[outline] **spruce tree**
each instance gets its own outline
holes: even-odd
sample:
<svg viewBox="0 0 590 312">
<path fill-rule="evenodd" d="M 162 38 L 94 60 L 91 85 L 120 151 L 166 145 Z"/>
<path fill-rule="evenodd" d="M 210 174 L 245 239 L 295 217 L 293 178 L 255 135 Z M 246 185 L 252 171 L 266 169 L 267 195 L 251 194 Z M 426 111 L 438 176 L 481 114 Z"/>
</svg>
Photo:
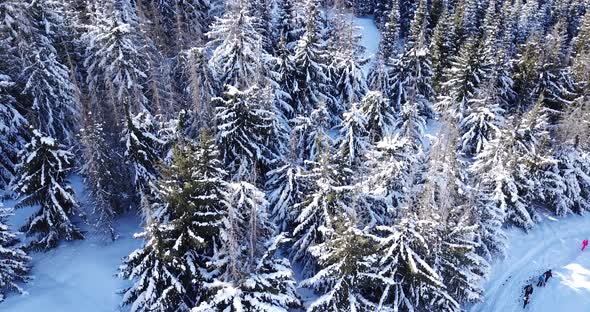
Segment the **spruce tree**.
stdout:
<svg viewBox="0 0 590 312">
<path fill-rule="evenodd" d="M 388 100 L 380 91 L 369 91 L 362 100 L 360 108 L 366 120 L 366 130 L 369 134 L 369 139 L 372 144 L 382 139 L 388 135 L 393 134 L 396 123 L 395 113 Z"/>
<path fill-rule="evenodd" d="M 85 163 L 81 171 L 85 178 L 84 182 L 88 188 L 93 206 L 93 214 L 96 216 L 95 225 L 98 231 L 107 235 L 111 240 L 115 240 L 118 236 L 114 227 L 114 220 L 117 214 L 124 212 L 126 202 L 124 189 L 121 184 L 126 177 L 126 168 L 119 163 L 120 158 L 116 153 L 112 153 L 106 139 L 101 121 L 93 120 L 94 116 L 89 113 L 88 119 L 88 124 L 82 131 L 80 140 L 83 145 L 83 154 Z M 119 168 L 119 170 L 114 171 L 110 168 Z"/>
<path fill-rule="evenodd" d="M 0 188 L 4 188 L 9 185 L 10 181 L 14 178 L 16 164 L 18 161 L 18 153 L 24 142 L 27 122 L 17 109 L 16 100 L 12 95 L 10 91 L 15 84 L 8 75 L 0 74 L 0 164 Z"/>
<path fill-rule="evenodd" d="M 125 107 L 126 123 L 126 127 L 123 135 L 123 139 L 125 143 L 125 157 L 128 162 L 133 168 L 133 183 L 138 192 L 142 195 L 151 195 L 154 191 L 153 189 L 158 178 L 158 172 L 157 167 L 161 160 L 161 153 L 166 142 L 157 137 L 157 125 L 153 118 L 148 112 L 144 111 L 133 117 L 127 107 Z"/>
<path fill-rule="evenodd" d="M 319 107 L 319 102 L 327 103 L 330 97 L 328 87 L 329 82 L 326 51 L 326 47 L 321 37 L 321 20 L 319 4 L 317 0 L 310 0 L 306 2 L 305 11 L 305 20 L 306 18 L 305 30 L 295 49 L 294 62 L 296 71 L 297 91 L 293 100 L 296 114 L 306 114 Z"/>
<path fill-rule="evenodd" d="M 196 301 L 203 293 L 204 278 L 201 274 L 206 270 L 206 262 L 221 242 L 221 227 L 227 212 L 227 194 L 230 186 L 222 180 L 226 174 L 222 168 L 219 153 L 212 140 L 207 134 L 201 134 L 199 147 L 188 141 L 181 141 L 174 147 L 171 165 L 162 169 L 162 175 L 156 196 L 148 198 L 150 207 L 145 231 L 135 236 L 146 240 L 144 246 L 129 255 L 120 268 L 120 277 L 135 280 L 133 285 L 124 291 L 123 305 L 131 305 L 133 311 L 155 310 L 168 311 L 187 311 L 197 303 Z"/>
<path fill-rule="evenodd" d="M 535 173 L 545 161 L 549 161 L 550 157 L 545 154 L 545 146 L 548 141 L 547 116 L 542 106 L 543 100 L 541 96 L 533 108 L 513 124 L 512 128 L 504 128 L 496 138 L 489 142 L 488 146 L 477 156 L 471 169 L 475 175 L 479 175 L 481 183 L 481 189 L 488 198 L 483 202 L 492 201 L 499 210 L 497 214 L 506 216 L 506 221 L 528 230 L 533 226 L 538 217 L 536 210 L 529 204 L 535 197 L 534 189 L 538 186 L 538 180 Z"/>
<path fill-rule="evenodd" d="M 18 243 L 17 234 L 11 231 L 7 224 L 8 218 L 12 213 L 12 209 L 3 207 L 0 202 L 0 302 L 4 300 L 7 292 L 15 292 L 26 295 L 26 291 L 18 284 L 30 281 L 29 270 L 30 272 L 29 262 L 31 259 L 22 249 L 15 245 Z"/>
<path fill-rule="evenodd" d="M 301 201 L 308 187 L 309 182 L 304 177 L 305 173 L 304 168 L 293 159 L 288 159 L 283 163 L 267 173 L 267 179 L 266 186 L 270 207 L 270 218 L 277 227 L 279 231 L 289 231 L 293 223 L 297 216 L 293 207 L 297 203 Z"/>
<path fill-rule="evenodd" d="M 143 53 L 142 44 L 142 39 L 138 34 L 132 12 L 117 10 L 110 11 L 105 9 L 104 12 L 98 12 L 95 17 L 95 22 L 84 36 L 84 41 L 87 45 L 84 63 L 88 74 L 86 79 L 93 98 L 93 104 L 115 114 L 114 122 L 118 124 L 125 119 L 125 108 L 128 107 L 132 113 L 147 109 L 147 99 L 143 92 L 148 75 L 145 63 L 147 56 Z"/>
<path fill-rule="evenodd" d="M 469 100 L 465 117 L 461 122 L 459 126 L 464 134 L 460 141 L 461 151 L 469 155 L 475 155 L 482 151 L 491 139 L 498 135 L 501 129 L 504 125 L 504 111 L 501 107 L 498 98 L 496 90 L 491 83 L 478 90 L 478 94 L 474 98 Z"/>
<path fill-rule="evenodd" d="M 217 105 L 216 109 L 217 141 L 221 148 L 222 157 L 230 172 L 235 180 L 242 180 L 255 181 L 259 170 L 263 169 L 270 164 L 273 157 L 271 146 L 274 122 L 275 115 L 264 106 L 257 99 L 261 90 L 257 87 L 253 87 L 244 91 L 228 86 L 222 98 L 215 98 Z"/>
<path fill-rule="evenodd" d="M 329 132 L 331 128 L 332 117 L 328 109 L 324 103 L 320 103 L 318 108 L 312 111 L 309 117 L 299 116 L 293 119 L 293 142 L 296 146 L 297 158 L 302 160 L 316 162 L 322 152 L 331 152 L 334 148 L 335 143 Z"/>
<path fill-rule="evenodd" d="M 323 294 L 308 307 L 307 311 L 329 311 L 333 310 L 340 311 L 379 311 L 379 295 L 375 291 L 370 291 L 372 266 L 375 255 L 375 242 L 373 238 L 341 220 L 336 233 L 330 240 L 310 248 L 312 254 L 318 261 L 321 268 L 315 275 L 301 282 L 300 286 L 312 288 Z"/>
<path fill-rule="evenodd" d="M 430 259 L 431 255 L 427 243 L 432 238 L 434 225 L 429 221 L 419 220 L 414 214 L 400 219 L 394 226 L 382 226 L 377 229 L 382 233 L 377 241 L 379 249 L 372 265 L 378 273 L 373 275 L 383 292 L 380 301 L 380 305 L 393 310 L 409 310 L 461 311 L 459 303 L 452 298 L 446 289 L 440 274 L 436 272 Z"/>
<path fill-rule="evenodd" d="M 66 178 L 73 165 L 73 154 L 67 150 L 54 139 L 43 134 L 36 129 L 32 131 L 32 137 L 20 153 L 20 162 L 17 168 L 17 174 L 12 188 L 19 198 L 16 208 L 39 205 L 39 210 L 32 215 L 22 227 L 22 231 L 33 238 L 26 247 L 37 250 L 45 250 L 56 247 L 60 240 L 69 240 L 84 239 L 83 234 L 70 220 L 78 208 L 72 188 L 68 184 Z"/>
<path fill-rule="evenodd" d="M 348 170 L 333 157 L 324 152 L 314 164 L 309 175 L 309 179 L 314 182 L 305 198 L 294 207 L 298 215 L 293 232 L 294 240 L 292 251 L 293 259 L 302 264 L 305 274 L 309 275 L 316 273 L 316 261 L 311 252 L 310 248 L 327 241 L 334 233 L 337 220 L 341 220 L 351 213 L 349 204 L 350 200 L 350 189 L 345 187 L 347 180 Z"/>
<path fill-rule="evenodd" d="M 369 141 L 367 129 L 366 130 L 367 120 L 358 105 L 358 103 L 352 103 L 350 109 L 344 114 L 340 129 L 341 140 L 339 146 L 339 156 L 344 160 L 345 160 L 349 167 L 355 167 L 359 165 L 369 147 Z"/>
<path fill-rule="evenodd" d="M 186 87 L 187 95 L 190 100 L 192 116 L 188 126 L 190 134 L 196 134 L 201 127 L 211 126 L 215 108 L 211 106 L 211 100 L 215 95 L 218 89 L 218 81 L 214 78 L 214 73 L 209 65 L 207 57 L 206 48 L 201 46 L 197 46 L 183 51 L 181 58 L 181 62 L 183 70 L 183 75 L 188 82 Z"/>
<path fill-rule="evenodd" d="M 230 85 L 236 88 L 244 89 L 251 85 L 249 81 L 265 68 L 267 60 L 264 59 L 268 56 L 263 50 L 260 43 L 261 38 L 254 24 L 253 12 L 244 7 L 237 7 L 235 8 L 229 8 L 225 13 L 223 17 L 219 19 L 212 25 L 211 30 L 207 35 L 210 39 L 208 45 L 214 49 L 213 53 L 209 61 L 210 65 L 214 70 L 220 86 Z M 258 59 L 262 59 L 264 63 L 260 64 Z"/>
</svg>

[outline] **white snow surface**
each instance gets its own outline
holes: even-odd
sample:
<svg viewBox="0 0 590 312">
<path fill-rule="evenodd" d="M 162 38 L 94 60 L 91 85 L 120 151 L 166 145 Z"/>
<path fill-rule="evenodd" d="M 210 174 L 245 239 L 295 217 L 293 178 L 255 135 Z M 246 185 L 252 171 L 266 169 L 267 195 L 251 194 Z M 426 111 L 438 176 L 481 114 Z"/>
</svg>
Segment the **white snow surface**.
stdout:
<svg viewBox="0 0 590 312">
<path fill-rule="evenodd" d="M 140 218 L 135 215 L 127 215 L 118 220 L 116 226 L 121 238 L 114 242 L 107 241 L 104 237 L 97 233 L 88 225 L 77 223 L 85 232 L 86 239 L 82 241 L 63 242 L 56 248 L 47 252 L 39 252 L 29 253 L 32 258 L 32 270 L 33 280 L 21 286 L 29 293 L 25 295 L 9 294 L 4 302 L 0 303 L 0 311 L 21 312 L 53 311 L 58 312 L 83 311 L 88 312 L 109 312 L 118 311 L 122 296 L 116 293 L 131 283 L 115 276 L 123 258 L 142 245 L 142 241 L 133 238 L 133 233 L 140 231 Z M 76 199 L 85 212 L 89 213 L 92 209 L 85 202 L 87 198 L 80 176 L 72 176 L 70 180 L 76 193 Z M 39 207 L 29 207 L 15 210 L 15 214 L 9 222 L 15 231 Z M 15 201 L 6 201 L 3 206 L 10 207 L 14 206 Z"/>
<path fill-rule="evenodd" d="M 583 239 L 590 239 L 590 215 L 581 216 L 573 215 L 562 219 L 558 219 L 548 216 L 541 223 L 528 233 L 515 229 L 507 230 L 508 242 L 507 257 L 493 264 L 491 275 L 485 285 L 485 301 L 468 309 L 471 312 L 510 312 L 514 311 L 555 312 L 559 311 L 578 312 L 590 312 L 590 247 L 582 252 L 581 247 Z M 523 311 L 523 288 L 528 283 L 533 284 L 534 288 L 530 303 Z M 552 269 L 553 275 L 544 288 L 536 287 L 538 277 L 549 269 Z"/>
<path fill-rule="evenodd" d="M 372 17 L 355 17 L 353 20 L 353 25 L 359 28 L 361 36 L 360 44 L 365 47 L 365 57 L 371 59 L 378 53 L 379 45 L 381 38 L 380 32 L 377 27 Z M 365 72 L 367 72 L 371 65 L 371 62 L 367 62 L 367 63 L 364 67 Z"/>
</svg>

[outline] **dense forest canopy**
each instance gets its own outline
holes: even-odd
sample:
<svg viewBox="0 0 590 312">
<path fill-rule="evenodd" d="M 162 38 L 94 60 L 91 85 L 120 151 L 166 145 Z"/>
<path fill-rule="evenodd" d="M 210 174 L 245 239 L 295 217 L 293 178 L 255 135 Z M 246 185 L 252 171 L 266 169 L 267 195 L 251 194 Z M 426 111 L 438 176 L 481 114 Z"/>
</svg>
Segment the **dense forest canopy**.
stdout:
<svg viewBox="0 0 590 312">
<path fill-rule="evenodd" d="M 311 311 L 454 311 L 485 298 L 482 284 L 489 272 L 490 261 L 505 254 L 505 228 L 532 229 L 545 211 L 560 216 L 590 211 L 590 2 L 583 0 L 0 0 L 0 186 L 5 196 L 19 199 L 16 208 L 35 205 L 36 209 L 20 230 L 29 238 L 21 244 L 6 223 L 10 208 L 0 208 L 0 300 L 8 291 L 25 292 L 31 251 L 45 251 L 65 240 L 85 239 L 79 223 L 88 222 L 108 240 L 118 239 L 113 222 L 130 210 L 142 215 L 142 247 L 125 258 L 119 269 L 121 277 L 134 281 L 122 294 L 121 304 L 132 311 L 284 311 L 304 309 Z M 352 15 L 372 15 L 382 35 L 377 54 L 367 57 Z M 92 211 L 84 215 L 66 177 L 79 171 L 91 196 Z M 301 287 L 313 289 L 318 296 L 306 303 L 299 294 Z"/>
</svg>

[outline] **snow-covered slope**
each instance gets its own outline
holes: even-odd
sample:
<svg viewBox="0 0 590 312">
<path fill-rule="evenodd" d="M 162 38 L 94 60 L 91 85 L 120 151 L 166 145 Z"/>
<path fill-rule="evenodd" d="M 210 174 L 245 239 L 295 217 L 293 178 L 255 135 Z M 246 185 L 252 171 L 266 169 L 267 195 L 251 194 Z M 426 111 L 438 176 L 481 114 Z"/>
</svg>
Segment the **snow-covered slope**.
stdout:
<svg viewBox="0 0 590 312">
<path fill-rule="evenodd" d="M 523 288 L 528 282 L 535 286 L 530 305 L 524 311 L 545 312 L 567 311 L 572 312 L 585 312 L 590 311 L 590 249 L 580 252 L 582 240 L 590 237 L 590 215 L 584 216 L 571 216 L 559 220 L 549 217 L 544 222 L 528 233 L 524 233 L 519 230 L 512 230 L 508 232 L 509 244 L 506 258 L 494 264 L 490 278 L 486 284 L 486 301 L 471 308 L 470 312 L 502 312 L 523 311 Z M 536 286 L 537 277 L 549 269 L 553 269 L 553 277 L 544 289 Z"/>
<path fill-rule="evenodd" d="M 86 231 L 86 241 L 63 242 L 56 248 L 47 252 L 32 253 L 32 274 L 35 278 L 27 284 L 23 285 L 28 294 L 22 296 L 10 294 L 5 301 L 0 304 L 0 311 L 21 312 L 46 311 L 61 311 L 111 312 L 117 311 L 122 297 L 116 292 L 127 286 L 127 282 L 116 277 L 117 270 L 122 258 L 141 245 L 141 241 L 133 238 L 133 233 L 138 232 L 140 220 L 137 216 L 131 215 L 120 218 L 117 224 L 117 228 L 121 237 L 113 243 L 105 241 L 101 236 L 94 232 L 87 226 L 82 226 Z M 74 175 L 71 179 L 77 198 L 86 212 L 92 210 L 84 204 L 85 194 L 80 177 Z M 22 224 L 26 217 L 32 213 L 36 208 L 24 208 L 15 211 L 15 215 L 11 220 L 11 225 L 15 228 Z M 8 201 L 3 204 L 8 207 L 13 205 L 14 201 Z"/>
</svg>

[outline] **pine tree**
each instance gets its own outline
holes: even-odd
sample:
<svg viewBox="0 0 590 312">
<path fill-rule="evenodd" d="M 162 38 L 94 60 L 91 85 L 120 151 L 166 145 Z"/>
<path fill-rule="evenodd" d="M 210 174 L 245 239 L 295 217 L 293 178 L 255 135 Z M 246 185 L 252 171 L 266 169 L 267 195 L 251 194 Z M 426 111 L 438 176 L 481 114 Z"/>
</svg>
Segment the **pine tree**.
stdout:
<svg viewBox="0 0 590 312">
<path fill-rule="evenodd" d="M 353 167 L 359 165 L 369 147 L 369 142 L 368 133 L 366 129 L 367 121 L 364 114 L 358 106 L 358 103 L 352 103 L 352 104 L 348 112 L 344 113 L 343 120 L 340 129 L 341 140 L 339 146 L 339 156 L 346 161 L 348 166 Z"/>
<path fill-rule="evenodd" d="M 261 39 L 260 35 L 254 25 L 254 18 L 251 12 L 246 8 L 237 7 L 227 10 L 222 18 L 218 19 L 216 23 L 212 25 L 211 30 L 207 35 L 210 39 L 208 45 L 214 49 L 213 53 L 209 61 L 210 65 L 214 70 L 220 86 L 230 85 L 236 88 L 244 89 L 251 85 L 249 82 L 253 77 L 257 77 L 258 71 L 265 70 L 260 67 L 266 65 L 258 63 L 260 58 L 265 59 L 268 55 L 263 51 L 260 43 Z"/>
<path fill-rule="evenodd" d="M 396 123 L 395 113 L 388 100 L 380 91 L 369 91 L 361 101 L 361 109 L 367 123 L 366 126 L 366 130 L 369 134 L 370 143 L 374 143 L 382 139 L 388 135 L 393 134 Z"/>
<path fill-rule="evenodd" d="M 261 257 L 251 273 L 246 273 L 240 280 L 229 282 L 217 281 L 209 287 L 216 291 L 214 295 L 190 311 L 196 312 L 216 310 L 231 311 L 252 311 L 263 312 L 286 311 L 301 306 L 295 287 L 295 283 L 289 261 L 284 258 L 278 259 L 275 255 L 281 244 L 287 241 L 283 236 L 279 236 L 267 242 L 268 248 Z"/>
<path fill-rule="evenodd" d="M 296 146 L 295 150 L 298 151 L 297 155 L 297 159 L 315 162 L 319 157 L 321 153 L 330 152 L 334 149 L 335 142 L 329 133 L 332 117 L 328 109 L 324 103 L 320 103 L 318 108 L 311 112 L 310 117 L 298 116 L 293 119 L 293 142 Z"/>
<path fill-rule="evenodd" d="M 185 51 L 182 55 L 183 78 L 185 76 L 188 82 L 186 89 L 191 105 L 191 110 L 193 114 L 192 118 L 189 122 L 189 132 L 195 134 L 202 127 L 211 125 L 211 121 L 214 113 L 214 108 L 210 105 L 212 97 L 216 94 L 218 87 L 218 81 L 215 79 L 214 74 L 208 63 L 206 49 L 203 47 L 194 47 Z"/>
<path fill-rule="evenodd" d="M 329 99 L 329 92 L 327 85 L 329 84 L 328 71 L 326 56 L 325 45 L 321 38 L 321 24 L 318 0 L 308 0 L 305 8 L 306 12 L 305 15 L 306 21 L 305 30 L 295 49 L 294 61 L 296 72 L 297 87 L 294 99 L 293 98 L 296 114 L 307 114 L 318 107 L 321 102 L 327 103 Z"/>
<path fill-rule="evenodd" d="M 83 40 L 87 43 L 84 65 L 87 69 L 87 79 L 88 87 L 94 94 L 94 105 L 104 105 L 103 102 L 106 98 L 106 104 L 111 106 L 102 108 L 114 112 L 117 124 L 124 119 L 124 110 L 127 106 L 133 113 L 147 108 L 147 99 L 143 92 L 145 81 L 148 76 L 145 64 L 147 57 L 143 52 L 142 45 L 142 40 L 135 28 L 133 12 L 114 10 L 109 12 L 99 12 L 95 18 L 95 23 L 85 35 Z"/>
<path fill-rule="evenodd" d="M 535 176 L 535 172 L 543 163 L 550 161 L 550 157 L 544 154 L 544 146 L 548 141 L 547 122 L 547 116 L 542 107 L 542 96 L 534 107 L 509 129 L 503 129 L 498 137 L 489 142 L 488 146 L 477 156 L 472 168 L 473 173 L 481 178 L 481 188 L 488 199 L 483 199 L 494 203 L 499 210 L 496 214 L 506 215 L 506 221 L 528 230 L 532 227 L 538 217 L 537 213 L 529 203 L 534 197 L 534 190 L 537 186 L 538 182 Z"/>
<path fill-rule="evenodd" d="M 284 163 L 267 173 L 267 178 L 266 187 L 268 191 L 267 194 L 270 206 L 270 218 L 277 227 L 279 231 L 289 231 L 294 221 L 297 217 L 293 208 L 294 205 L 302 200 L 309 183 L 304 177 L 304 168 L 293 160 L 286 160 Z"/>
<path fill-rule="evenodd" d="M 462 47 L 457 57 L 453 60 L 452 65 L 446 73 L 446 80 L 442 85 L 442 94 L 439 99 L 437 105 L 441 111 L 446 111 L 459 120 L 464 118 L 469 106 L 469 100 L 474 98 L 478 89 L 490 72 L 490 64 L 487 64 L 483 58 L 482 48 L 480 41 L 469 40 Z"/>
<path fill-rule="evenodd" d="M 255 181 L 257 172 L 270 164 L 273 157 L 271 145 L 273 130 L 274 114 L 258 102 L 256 98 L 261 90 L 256 87 L 241 91 L 229 85 L 222 98 L 213 99 L 218 103 L 216 109 L 217 141 L 222 150 L 222 157 L 230 172 L 236 181 L 244 179 L 251 181 Z"/>
<path fill-rule="evenodd" d="M 285 42 L 284 47 L 290 51 L 294 49 L 303 32 L 304 24 L 303 18 L 298 14 L 298 7 L 293 5 L 292 1 L 282 0 L 277 3 L 279 13 L 277 19 L 278 27 L 276 36 L 279 38 L 284 37 Z"/>
<path fill-rule="evenodd" d="M 448 292 L 455 300 L 461 303 L 479 301 L 483 299 L 482 283 L 488 271 L 489 264 L 475 251 L 479 245 L 478 226 L 473 217 L 475 209 L 469 205 L 466 168 L 464 163 L 460 158 L 456 149 L 459 139 L 459 130 L 453 126 L 452 119 L 449 115 L 443 115 L 441 126 L 438 136 L 430 150 L 425 181 L 417 201 L 416 213 L 429 220 L 435 220 L 436 232 L 433 237 L 436 241 L 433 248 L 434 268 L 440 274 Z"/>
<path fill-rule="evenodd" d="M 391 8 L 389 14 L 388 12 L 387 18 L 382 35 L 382 37 L 379 48 L 379 52 L 380 56 L 385 60 L 385 63 L 389 64 L 391 59 L 396 57 L 397 52 L 399 52 L 400 28 L 399 0 L 393 0 L 390 4 Z"/>
<path fill-rule="evenodd" d="M 475 155 L 482 151 L 491 139 L 498 135 L 503 126 L 504 120 L 503 116 L 504 112 L 500 105 L 495 88 L 490 84 L 478 90 L 478 94 L 474 98 L 469 100 L 465 117 L 461 122 L 460 127 L 463 133 L 460 144 L 461 146 L 461 151 L 469 155 Z"/>
<path fill-rule="evenodd" d="M 57 246 L 59 240 L 68 240 L 83 239 L 84 237 L 80 230 L 74 225 L 70 219 L 78 207 L 72 188 L 67 183 L 66 176 L 72 165 L 73 154 L 66 150 L 64 146 L 57 143 L 55 139 L 44 135 L 36 128 L 32 133 L 31 141 L 25 145 L 20 154 L 20 162 L 17 168 L 17 174 L 12 188 L 19 198 L 16 208 L 39 205 L 40 209 L 28 219 L 21 229 L 29 236 L 34 236 L 33 240 L 28 244 L 28 248 L 42 250 L 46 250 Z"/>
<path fill-rule="evenodd" d="M 375 245 L 373 238 L 348 224 L 341 224 L 335 235 L 328 241 L 310 248 L 312 254 L 318 261 L 321 268 L 315 275 L 301 282 L 300 286 L 312 288 L 323 294 L 308 307 L 307 311 L 379 311 L 379 296 L 375 292 L 369 291 L 372 279 L 370 274 L 374 260 Z"/>
<path fill-rule="evenodd" d="M 123 139 L 125 143 L 125 158 L 131 165 L 133 169 L 133 183 L 137 190 L 141 194 L 149 195 L 153 193 L 153 189 L 158 178 L 158 172 L 157 167 L 161 160 L 161 153 L 166 142 L 157 137 L 157 133 L 158 129 L 156 124 L 149 113 L 144 111 L 135 116 L 131 116 L 130 110 L 126 108 L 126 121 L 127 125 L 123 134 Z"/>
<path fill-rule="evenodd" d="M 29 20 L 18 27 L 17 33 L 23 37 L 16 42 L 21 41 L 23 45 L 19 55 L 22 72 L 18 73 L 18 81 L 22 81 L 22 93 L 29 97 L 26 101 L 30 109 L 28 118 L 36 127 L 70 146 L 73 142 L 74 137 L 73 132 L 79 117 L 77 104 L 74 95 L 74 86 L 71 80 L 69 71 L 62 61 L 56 48 L 64 25 L 63 18 L 59 12 L 59 3 L 51 0 L 34 1 L 25 8 L 21 7 L 16 10 L 26 10 L 22 12 L 12 12 L 21 15 L 20 18 Z"/>
<path fill-rule="evenodd" d="M 295 93 L 298 87 L 295 76 L 296 72 L 292 54 L 286 45 L 286 37 L 281 36 L 277 47 L 277 61 L 273 71 L 276 73 L 276 82 L 277 86 L 275 86 L 276 92 L 277 107 L 285 118 L 292 118 L 294 115 L 297 108 L 293 100 Z"/>
<path fill-rule="evenodd" d="M 446 8 L 433 31 L 433 36 L 430 45 L 430 49 L 432 52 L 432 59 L 433 81 L 436 91 L 441 91 L 441 86 L 444 81 L 444 73 L 451 65 L 451 61 L 455 51 L 454 50 L 455 32 L 453 26 L 452 15 Z"/>
<path fill-rule="evenodd" d="M 196 304 L 196 300 L 202 295 L 204 278 L 201 274 L 206 268 L 206 262 L 221 242 L 221 227 L 226 214 L 229 185 L 222 180 L 226 174 L 223 170 L 218 151 L 210 137 L 204 133 L 200 136 L 200 144 L 197 148 L 189 141 L 181 141 L 174 147 L 171 165 L 162 169 L 162 178 L 159 183 L 158 192 L 152 201 L 146 231 L 136 236 L 147 239 L 144 246 L 129 255 L 120 268 L 120 275 L 125 278 L 138 280 L 124 293 L 123 305 L 132 304 L 132 312 L 153 309 L 164 311 L 186 311 Z"/>
<path fill-rule="evenodd" d="M 347 179 L 347 169 L 324 152 L 313 166 L 309 174 L 309 178 L 314 184 L 302 202 L 296 204 L 294 208 L 297 213 L 293 235 L 295 239 L 292 249 L 292 255 L 294 260 L 301 263 L 305 274 L 312 274 L 316 272 L 316 264 L 311 252 L 310 248 L 327 241 L 333 235 L 336 224 L 338 220 L 344 221 L 351 212 L 348 204 L 350 200 L 350 190 L 345 186 Z"/>
<path fill-rule="evenodd" d="M 430 254 L 427 241 L 431 239 L 433 224 L 428 221 L 419 220 L 414 216 L 410 215 L 399 220 L 395 226 L 382 226 L 377 229 L 383 233 L 378 239 L 379 249 L 372 265 L 378 273 L 373 275 L 383 292 L 380 301 L 380 307 L 387 307 L 392 310 L 409 310 L 460 311 L 460 305 L 448 293 L 441 277 L 435 270 L 429 260 Z"/>
<path fill-rule="evenodd" d="M 483 282 L 489 271 L 489 264 L 476 251 L 479 246 L 478 227 L 473 221 L 469 221 L 470 217 L 469 206 L 461 206 L 451 210 L 445 222 L 441 235 L 441 239 L 439 261 L 441 276 L 449 294 L 460 303 L 481 302 L 484 298 Z"/>
<path fill-rule="evenodd" d="M 588 144 L 588 130 L 587 126 L 588 108 L 583 105 L 583 100 L 579 99 L 565 112 L 558 124 L 554 141 L 552 155 L 554 161 L 547 162 L 540 172 L 540 181 L 541 199 L 554 211 L 556 215 L 561 216 L 571 213 L 582 213 L 590 208 L 590 182 L 586 178 L 590 169 L 590 160 L 585 149 Z"/>
<path fill-rule="evenodd" d="M 158 9 L 167 34 L 174 39 L 173 41 L 178 47 L 180 51 L 191 46 L 193 42 L 203 41 L 211 20 L 209 15 L 210 5 L 209 0 L 162 0 L 157 3 Z"/>
<path fill-rule="evenodd" d="M 432 83 L 432 74 L 429 50 L 426 44 L 427 36 L 428 6 L 426 1 L 420 1 L 419 5 L 411 25 L 410 36 L 406 45 L 405 50 L 400 62 L 394 82 L 397 86 L 397 101 L 394 100 L 394 105 L 399 108 L 405 100 L 410 105 L 415 105 L 419 114 L 425 118 L 430 118 L 434 116 L 434 113 L 432 105 L 435 95 Z"/>
<path fill-rule="evenodd" d="M 573 43 L 573 48 L 574 52 L 572 69 L 577 80 L 580 83 L 584 86 L 586 91 L 590 88 L 590 69 L 588 64 L 590 64 L 590 10 L 587 10 L 582 19 L 579 32 Z"/>
<path fill-rule="evenodd" d="M 4 188 L 9 185 L 10 181 L 14 178 L 15 169 L 18 158 L 18 152 L 23 144 L 26 132 L 25 129 L 27 122 L 17 109 L 16 100 L 9 91 L 15 84 L 7 75 L 0 74 L 0 164 L 0 188 Z"/>
<path fill-rule="evenodd" d="M 19 286 L 19 283 L 23 283 L 30 280 L 29 273 L 30 268 L 28 263 L 32 259 L 19 247 L 15 245 L 18 241 L 16 234 L 10 230 L 7 224 L 7 219 L 12 213 L 12 209 L 4 208 L 0 203 L 0 290 L 0 302 L 4 300 L 7 292 L 15 292 L 26 295 L 26 291 Z"/>
</svg>

